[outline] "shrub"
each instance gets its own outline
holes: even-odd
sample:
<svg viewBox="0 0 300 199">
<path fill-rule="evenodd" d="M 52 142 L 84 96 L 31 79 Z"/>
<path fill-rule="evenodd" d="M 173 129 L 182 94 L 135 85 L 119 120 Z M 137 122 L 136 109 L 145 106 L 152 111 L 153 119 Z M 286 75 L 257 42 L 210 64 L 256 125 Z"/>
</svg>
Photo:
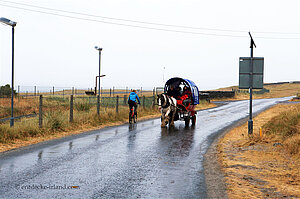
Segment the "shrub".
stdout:
<svg viewBox="0 0 300 199">
<path fill-rule="evenodd" d="M 277 116 L 273 118 L 267 123 L 263 126 L 264 131 L 268 134 L 273 134 L 285 137 L 287 137 L 298 134 L 299 132 L 299 128 L 298 130 L 297 125 L 300 119 L 300 114 L 294 111 L 295 112 L 284 112 Z"/>
<path fill-rule="evenodd" d="M 92 105 L 87 103 L 81 102 L 79 103 L 75 103 L 75 109 L 78 111 L 89 111 L 91 109 Z"/>
<path fill-rule="evenodd" d="M 3 97 L 7 97 L 11 96 L 11 88 L 9 84 L 4 85 L 6 86 L 1 86 L 0 89 L 0 96 Z M 14 89 L 14 93 L 16 96 L 16 92 Z"/>
<path fill-rule="evenodd" d="M 52 130 L 54 131 L 59 130 L 64 130 L 65 128 L 65 123 L 64 121 L 65 119 L 62 112 L 58 111 L 59 112 L 48 112 L 45 117 L 46 121 L 46 125 Z"/>
</svg>

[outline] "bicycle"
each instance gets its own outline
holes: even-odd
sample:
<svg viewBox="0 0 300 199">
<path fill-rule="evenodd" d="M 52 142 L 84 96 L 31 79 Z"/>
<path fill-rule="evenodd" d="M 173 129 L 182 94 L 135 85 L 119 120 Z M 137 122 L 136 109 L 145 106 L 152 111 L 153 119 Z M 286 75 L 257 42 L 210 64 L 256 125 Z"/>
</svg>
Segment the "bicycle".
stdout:
<svg viewBox="0 0 300 199">
<path fill-rule="evenodd" d="M 134 107 L 133 105 L 130 109 L 129 116 L 129 124 L 132 124 L 132 119 L 135 124 L 137 121 L 137 113 L 134 109 Z"/>
</svg>

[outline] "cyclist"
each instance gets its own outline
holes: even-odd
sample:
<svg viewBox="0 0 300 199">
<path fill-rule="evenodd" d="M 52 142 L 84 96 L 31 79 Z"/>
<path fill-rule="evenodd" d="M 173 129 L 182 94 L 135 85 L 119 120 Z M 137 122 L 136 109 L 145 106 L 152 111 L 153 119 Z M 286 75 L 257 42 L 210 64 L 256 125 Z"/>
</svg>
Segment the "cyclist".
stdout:
<svg viewBox="0 0 300 199">
<path fill-rule="evenodd" d="M 138 91 L 134 90 L 130 93 L 130 94 L 128 98 L 128 102 L 130 110 L 133 106 L 134 108 L 134 113 L 137 114 L 137 106 L 136 99 L 138 102 L 138 104 L 140 104 L 140 100 L 137 94 L 135 93 Z"/>
</svg>

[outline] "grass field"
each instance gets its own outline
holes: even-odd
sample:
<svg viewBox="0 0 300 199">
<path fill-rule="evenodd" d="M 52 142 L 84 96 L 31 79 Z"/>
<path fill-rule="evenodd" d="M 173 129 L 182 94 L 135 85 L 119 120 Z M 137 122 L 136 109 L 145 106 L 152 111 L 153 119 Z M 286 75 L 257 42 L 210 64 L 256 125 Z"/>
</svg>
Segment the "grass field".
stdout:
<svg viewBox="0 0 300 199">
<path fill-rule="evenodd" d="M 272 98 L 277 98 L 291 96 L 296 96 L 299 92 L 300 94 L 300 84 L 298 83 L 285 83 L 283 84 L 277 84 L 269 85 L 265 85 L 264 88 L 269 90 L 269 92 L 268 93 L 260 94 L 253 94 L 253 99 Z M 236 93 L 236 95 L 234 98 L 230 99 L 225 99 L 228 100 L 244 100 L 249 99 L 249 93 Z M 231 86 L 233 87 L 229 87 L 217 89 L 217 90 L 228 91 L 236 90 L 239 88 L 236 86 Z M 243 89 L 243 91 L 247 91 L 247 89 Z M 254 89 L 254 91 L 259 91 L 255 89 Z"/>
</svg>

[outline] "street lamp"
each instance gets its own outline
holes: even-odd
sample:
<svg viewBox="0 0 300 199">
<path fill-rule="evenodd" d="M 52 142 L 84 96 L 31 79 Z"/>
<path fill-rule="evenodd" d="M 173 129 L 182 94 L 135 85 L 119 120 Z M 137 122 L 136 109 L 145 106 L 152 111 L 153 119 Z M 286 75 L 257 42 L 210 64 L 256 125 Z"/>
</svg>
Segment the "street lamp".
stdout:
<svg viewBox="0 0 300 199">
<path fill-rule="evenodd" d="M 14 119 L 13 110 L 14 98 L 13 100 L 14 94 L 14 27 L 15 27 L 17 23 L 6 18 L 2 17 L 0 18 L 0 22 L 6 25 L 8 25 L 12 27 L 12 75 L 11 92 L 11 114 L 10 123 L 10 127 L 14 126 Z"/>
<path fill-rule="evenodd" d="M 101 69 L 100 71 L 101 67 L 101 54 L 102 48 L 101 48 L 97 46 L 95 46 L 95 49 L 99 51 L 99 76 L 98 83 L 99 81 L 98 86 L 98 91 L 97 106 L 97 114 L 100 115 L 100 77 L 101 77 L 100 73 Z"/>
</svg>

